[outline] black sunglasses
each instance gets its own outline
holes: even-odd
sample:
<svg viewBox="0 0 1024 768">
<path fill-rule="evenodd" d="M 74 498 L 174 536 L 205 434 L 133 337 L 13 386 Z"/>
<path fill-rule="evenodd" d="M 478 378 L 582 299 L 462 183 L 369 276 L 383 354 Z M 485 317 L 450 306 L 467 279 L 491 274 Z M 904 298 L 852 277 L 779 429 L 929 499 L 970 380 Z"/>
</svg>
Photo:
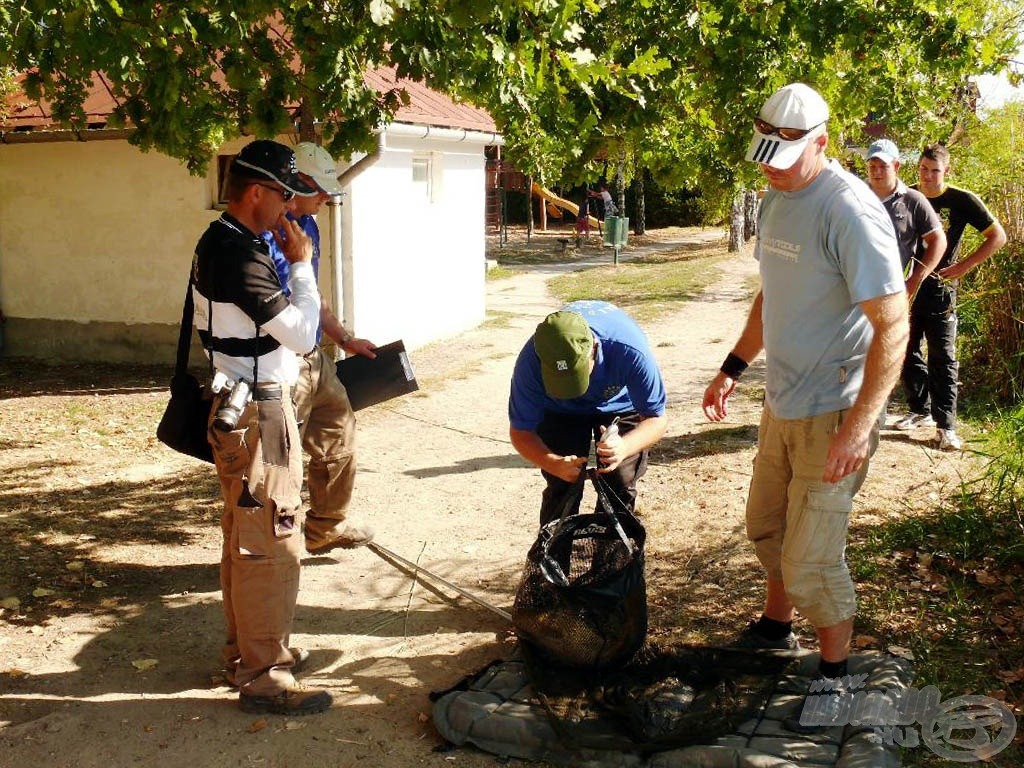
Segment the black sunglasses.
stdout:
<svg viewBox="0 0 1024 768">
<path fill-rule="evenodd" d="M 783 141 L 795 141 L 803 138 L 822 124 L 819 124 L 808 129 L 804 129 L 781 127 L 777 127 L 759 118 L 754 118 L 754 127 L 760 133 L 767 136 L 774 135 L 778 135 Z"/>
<path fill-rule="evenodd" d="M 255 185 L 278 192 L 286 203 L 295 197 L 295 192 L 277 186 L 258 182 L 253 182 Z"/>
</svg>

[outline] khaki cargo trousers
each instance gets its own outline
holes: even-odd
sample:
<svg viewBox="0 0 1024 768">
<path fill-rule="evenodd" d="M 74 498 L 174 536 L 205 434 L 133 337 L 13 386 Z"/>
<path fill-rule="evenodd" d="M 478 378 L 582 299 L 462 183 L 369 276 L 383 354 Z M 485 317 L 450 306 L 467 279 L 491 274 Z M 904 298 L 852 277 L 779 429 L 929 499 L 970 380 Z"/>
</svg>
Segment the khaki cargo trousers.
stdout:
<svg viewBox="0 0 1024 768">
<path fill-rule="evenodd" d="M 308 455 L 307 480 L 309 507 L 306 517 L 305 537 L 307 546 L 315 548 L 335 538 L 343 532 L 353 491 L 356 471 L 355 450 L 355 417 L 345 389 L 337 377 L 335 362 L 318 346 L 300 359 L 300 372 L 293 393 L 303 450 Z"/>
<path fill-rule="evenodd" d="M 250 402 L 240 416 L 235 430 L 226 433 L 213 427 L 211 422 L 222 398 L 215 398 L 208 431 L 225 506 L 221 520 L 223 542 L 220 575 L 226 624 L 226 639 L 222 654 L 225 664 L 235 668 L 234 680 L 242 692 L 255 696 L 273 696 L 296 685 L 290 669 L 294 660 L 288 648 L 298 591 L 302 541 L 301 496 L 302 465 L 297 425 L 288 385 L 282 385 L 282 398 Z"/>
<path fill-rule="evenodd" d="M 853 500 L 867 476 L 870 460 L 865 460 L 858 471 L 833 484 L 822 481 L 831 440 L 848 411 L 842 410 L 801 419 L 777 419 L 766 404 L 763 409 L 758 436 L 758 446 L 746 508 L 747 535 L 754 545 L 756 555 L 770 578 L 783 581 L 788 598 L 815 627 L 829 627 L 847 620 L 856 614 L 855 590 L 845 559 L 846 540 Z M 869 458 L 878 446 L 879 421 L 871 432 Z"/>
</svg>

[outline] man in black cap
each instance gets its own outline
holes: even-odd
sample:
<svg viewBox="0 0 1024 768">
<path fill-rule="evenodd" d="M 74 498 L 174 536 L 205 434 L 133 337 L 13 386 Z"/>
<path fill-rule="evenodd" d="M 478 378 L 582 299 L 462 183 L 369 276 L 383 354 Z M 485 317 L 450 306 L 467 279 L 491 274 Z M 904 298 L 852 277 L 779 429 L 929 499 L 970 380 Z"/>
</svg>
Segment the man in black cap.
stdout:
<svg viewBox="0 0 1024 768">
<path fill-rule="evenodd" d="M 223 494 L 221 580 L 227 632 L 223 654 L 229 680 L 239 687 L 241 708 L 246 712 L 300 715 L 325 711 L 333 701 L 327 690 L 305 689 L 292 676 L 306 652 L 287 647 L 298 593 L 300 561 L 303 547 L 300 491 L 302 480 L 301 447 L 290 390 L 298 375 L 297 353 L 307 353 L 315 344 L 321 302 L 311 265 L 312 241 L 286 214 L 295 195 L 311 195 L 317 191 L 297 175 L 293 151 L 278 142 L 257 140 L 244 147 L 231 164 L 227 185 L 228 211 L 210 225 L 196 247 L 192 281 L 196 328 L 221 382 L 228 381 L 215 396 L 208 433 Z M 271 228 L 290 266 L 290 298 L 283 293 L 268 247 L 258 234 Z"/>
</svg>

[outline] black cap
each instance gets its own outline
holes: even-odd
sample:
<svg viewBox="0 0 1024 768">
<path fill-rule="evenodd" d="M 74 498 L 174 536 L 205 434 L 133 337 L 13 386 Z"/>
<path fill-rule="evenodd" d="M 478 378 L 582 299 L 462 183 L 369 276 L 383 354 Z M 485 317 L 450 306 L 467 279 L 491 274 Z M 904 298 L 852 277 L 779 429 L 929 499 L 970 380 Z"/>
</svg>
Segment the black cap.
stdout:
<svg viewBox="0 0 1024 768">
<path fill-rule="evenodd" d="M 318 193 L 316 186 L 304 182 L 297 172 L 294 153 L 290 148 L 281 143 L 270 140 L 255 140 L 244 147 L 233 160 L 230 171 L 234 175 L 250 178 L 265 178 L 276 182 L 289 191 L 301 196 L 310 196 Z"/>
</svg>

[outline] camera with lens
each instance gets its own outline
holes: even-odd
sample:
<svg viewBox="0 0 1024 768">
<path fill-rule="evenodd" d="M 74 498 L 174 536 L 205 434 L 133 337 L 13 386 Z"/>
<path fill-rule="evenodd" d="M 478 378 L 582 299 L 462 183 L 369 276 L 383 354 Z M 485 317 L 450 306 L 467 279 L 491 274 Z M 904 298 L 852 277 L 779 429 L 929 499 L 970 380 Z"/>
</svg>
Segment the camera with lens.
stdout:
<svg viewBox="0 0 1024 768">
<path fill-rule="evenodd" d="M 228 432 L 236 428 L 239 419 L 249 400 L 251 389 L 251 384 L 242 378 L 232 386 L 228 395 L 222 401 L 215 414 L 213 426 L 221 431 Z"/>
</svg>

